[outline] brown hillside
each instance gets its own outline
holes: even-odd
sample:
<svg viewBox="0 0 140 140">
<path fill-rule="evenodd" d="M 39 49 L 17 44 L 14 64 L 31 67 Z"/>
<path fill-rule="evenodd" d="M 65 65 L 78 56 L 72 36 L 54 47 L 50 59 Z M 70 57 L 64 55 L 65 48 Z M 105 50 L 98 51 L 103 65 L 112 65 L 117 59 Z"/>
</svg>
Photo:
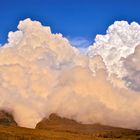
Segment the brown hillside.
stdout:
<svg viewBox="0 0 140 140">
<path fill-rule="evenodd" d="M 48 119 L 46 118 L 45 118 L 40 122 L 36 125 L 36 129 L 44 129 L 60 131 L 64 131 L 76 133 L 89 134 L 93 134 L 100 131 L 101 132 L 109 132 L 116 133 L 121 131 L 121 132 L 125 131 L 129 131 L 129 129 L 125 129 L 121 128 L 108 126 L 97 124 L 82 124 L 70 119 L 64 118 L 61 117 L 56 114 L 51 114 Z"/>
<path fill-rule="evenodd" d="M 19 127 L 15 127 L 11 126 L 12 122 L 16 123 L 15 122 L 10 114 L 5 112 L 1 112 L 1 123 L 4 125 L 0 125 L 0 140 L 139 140 L 140 138 L 140 131 L 136 130 L 133 130 L 118 128 L 97 124 L 91 125 L 86 124 L 82 124 L 70 119 L 59 117 L 59 116 L 55 114 L 51 114 L 49 118 L 48 119 L 44 119 L 39 123 L 37 124 L 36 129 L 32 129 Z"/>
</svg>

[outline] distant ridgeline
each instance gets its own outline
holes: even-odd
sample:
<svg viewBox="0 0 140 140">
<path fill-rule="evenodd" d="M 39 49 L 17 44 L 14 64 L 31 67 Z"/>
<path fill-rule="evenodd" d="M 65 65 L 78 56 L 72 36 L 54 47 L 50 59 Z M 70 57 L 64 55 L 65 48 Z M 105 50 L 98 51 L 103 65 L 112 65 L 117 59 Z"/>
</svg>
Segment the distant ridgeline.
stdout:
<svg viewBox="0 0 140 140">
<path fill-rule="evenodd" d="M 96 139 L 101 140 L 106 139 L 113 140 L 117 139 L 118 140 L 126 140 L 130 139 L 131 140 L 136 139 L 134 140 L 139 140 L 140 136 L 140 131 L 138 130 L 125 129 L 116 127 L 107 126 L 99 124 L 82 124 L 70 119 L 64 118 L 61 117 L 56 114 L 52 114 L 48 117 L 50 118 L 45 118 L 40 122 L 36 125 L 36 129 L 23 128 L 18 126 L 13 117 L 11 114 L 5 111 L 0 111 L 0 140 L 53 140 L 78 140 L 76 139 L 83 140 L 92 140 Z"/>
</svg>

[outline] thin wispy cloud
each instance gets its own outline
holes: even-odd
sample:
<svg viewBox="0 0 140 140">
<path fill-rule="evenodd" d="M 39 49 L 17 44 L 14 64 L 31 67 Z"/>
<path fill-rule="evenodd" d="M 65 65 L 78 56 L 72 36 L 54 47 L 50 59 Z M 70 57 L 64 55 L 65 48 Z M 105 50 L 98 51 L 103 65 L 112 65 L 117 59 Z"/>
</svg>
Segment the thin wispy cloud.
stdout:
<svg viewBox="0 0 140 140">
<path fill-rule="evenodd" d="M 89 47 L 92 43 L 92 41 L 91 40 L 84 37 L 77 37 L 71 38 L 73 37 L 68 37 L 69 42 L 70 40 L 71 45 L 76 47 L 79 48 L 85 48 Z"/>
</svg>

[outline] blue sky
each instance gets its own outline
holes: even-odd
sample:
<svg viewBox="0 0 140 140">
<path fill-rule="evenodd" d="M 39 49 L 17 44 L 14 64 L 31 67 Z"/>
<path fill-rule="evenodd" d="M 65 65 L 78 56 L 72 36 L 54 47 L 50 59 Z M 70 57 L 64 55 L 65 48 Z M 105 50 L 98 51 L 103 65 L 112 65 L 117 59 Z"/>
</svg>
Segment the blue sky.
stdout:
<svg viewBox="0 0 140 140">
<path fill-rule="evenodd" d="M 29 17 L 34 20 L 39 20 L 44 25 L 49 25 L 54 33 L 58 32 L 62 33 L 66 37 L 67 37 L 75 43 L 81 40 L 87 45 L 92 42 L 97 34 L 104 34 L 108 26 L 117 20 L 126 20 L 129 22 L 136 21 L 140 24 L 140 0 L 0 0 L 0 43 L 3 44 L 7 41 L 7 35 L 9 31 L 14 31 L 17 29 L 17 25 L 20 19 L 21 20 Z"/>
</svg>

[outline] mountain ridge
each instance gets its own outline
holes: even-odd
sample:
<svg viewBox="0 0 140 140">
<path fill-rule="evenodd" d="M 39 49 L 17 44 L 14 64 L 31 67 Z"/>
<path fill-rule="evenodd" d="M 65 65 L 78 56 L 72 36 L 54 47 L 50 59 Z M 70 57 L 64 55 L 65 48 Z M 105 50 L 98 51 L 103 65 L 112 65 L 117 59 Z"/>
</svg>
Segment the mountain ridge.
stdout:
<svg viewBox="0 0 140 140">
<path fill-rule="evenodd" d="M 140 138 L 140 130 L 134 130 L 122 128 L 107 126 L 99 124 L 83 124 L 79 123 L 74 120 L 62 117 L 54 113 L 47 118 L 45 118 L 37 124 L 35 129 L 32 129 L 18 126 L 18 124 L 16 125 L 4 124 L 6 123 L 0 124 L 0 140 L 139 140 Z M 3 117 L 5 118 L 6 112 L 1 112 L 0 113 L 1 114 L 3 113 Z M 13 118 L 13 116 L 12 115 L 8 113 L 9 117 L 8 119 Z M 2 114 L 1 116 L 0 114 L 0 118 L 2 118 Z"/>
</svg>

